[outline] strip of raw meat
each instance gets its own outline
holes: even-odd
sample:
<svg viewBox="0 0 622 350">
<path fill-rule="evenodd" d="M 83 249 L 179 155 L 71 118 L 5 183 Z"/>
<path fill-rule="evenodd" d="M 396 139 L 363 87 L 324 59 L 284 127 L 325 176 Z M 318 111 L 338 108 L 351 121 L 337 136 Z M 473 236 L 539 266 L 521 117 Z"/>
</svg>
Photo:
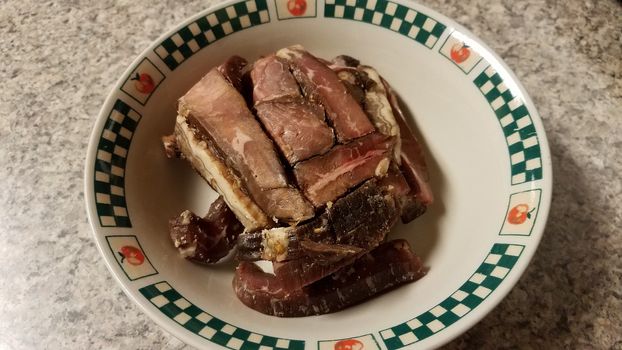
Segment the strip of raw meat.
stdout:
<svg viewBox="0 0 622 350">
<path fill-rule="evenodd" d="M 286 60 L 290 65 L 298 82 L 301 86 L 304 93 L 310 100 L 319 102 L 323 105 L 335 131 L 339 143 L 345 143 L 351 140 L 373 132 L 374 128 L 358 103 L 348 92 L 335 73 L 326 65 L 299 46 L 293 46 L 278 51 L 277 56 Z"/>
<path fill-rule="evenodd" d="M 271 101 L 285 101 L 297 99 L 301 96 L 299 87 L 293 76 L 289 71 L 288 64 L 273 54 L 260 59 L 255 62 L 250 73 L 253 85 L 253 100 L 255 105 Z"/>
<path fill-rule="evenodd" d="M 388 95 L 382 79 L 376 70 L 369 66 L 360 65 L 359 61 L 351 57 L 345 55 L 341 55 L 333 58 L 330 68 L 337 73 L 338 77 L 363 108 L 374 125 L 377 130 L 384 135 L 396 137 L 396 143 L 394 149 L 394 157 L 400 165 L 401 143 L 399 129 L 390 103 L 388 99 Z"/>
<path fill-rule="evenodd" d="M 211 206 L 205 218 L 201 218 L 187 210 L 183 212 L 176 218 L 169 220 L 169 233 L 174 245 L 178 249 L 181 256 L 191 261 L 204 264 L 215 263 L 228 254 L 233 247 L 239 234 L 243 232 L 244 228 L 229 208 L 221 195 Z"/>
<path fill-rule="evenodd" d="M 294 174 L 305 195 L 317 208 L 342 195 L 349 189 L 372 177 L 381 177 L 386 174 L 389 166 L 394 140 L 379 133 L 373 133 L 345 145 L 336 146 L 326 154 L 298 163 L 294 168 Z"/>
<path fill-rule="evenodd" d="M 401 169 L 405 176 L 411 187 L 416 189 L 417 199 L 425 208 L 433 202 L 433 195 L 431 187 L 429 183 L 429 176 L 424 154 L 423 150 L 411 129 L 399 105 L 397 97 L 394 91 L 386 81 L 382 79 L 388 94 L 392 109 L 400 129 L 401 145 L 401 161 L 402 159 Z"/>
<path fill-rule="evenodd" d="M 339 199 L 319 217 L 303 225 L 292 227 L 267 229 L 262 231 L 241 234 L 238 240 L 238 260 L 270 260 L 279 262 L 297 259 L 309 254 L 301 243 L 305 241 L 326 244 L 343 244 L 359 248 L 368 251 L 374 248 L 384 239 L 397 220 L 399 214 L 394 195 L 383 185 L 372 179 L 363 184 L 345 196 Z"/>
<path fill-rule="evenodd" d="M 323 121 L 323 111 L 318 109 L 313 105 L 298 100 L 289 102 L 277 102 L 263 103 L 256 106 L 257 115 L 267 131 L 275 142 L 288 162 L 292 165 L 316 155 L 326 153 L 334 145 L 334 137 L 332 129 Z"/>
<path fill-rule="evenodd" d="M 250 74 L 253 84 L 253 99 L 258 118 L 290 164 L 327 152 L 334 144 L 333 130 L 324 122 L 324 109 L 319 105 L 305 102 L 300 92 L 297 84 L 286 63 L 275 55 L 271 55 L 256 61 Z"/>
<path fill-rule="evenodd" d="M 257 266 L 250 262 L 243 262 L 238 266 L 233 282 L 233 286 L 237 296 L 246 306 L 265 314 L 283 317 L 298 317 L 323 314 L 338 311 L 402 284 L 414 281 L 426 274 L 420 260 L 412 251 L 406 240 L 395 240 L 383 244 L 371 252 L 358 259 L 352 265 L 307 287 L 296 290 L 289 290 L 283 287 L 282 282 L 276 276 L 264 272 Z"/>
<path fill-rule="evenodd" d="M 242 181 L 224 162 L 206 140 L 199 138 L 199 132 L 188 124 L 185 118 L 178 116 L 176 122 L 174 134 L 176 139 L 176 145 L 179 149 L 183 158 L 187 159 L 195 170 L 209 183 L 211 187 L 219 193 L 247 230 L 256 230 L 271 227 L 273 223 L 249 196 L 243 188 Z"/>
<path fill-rule="evenodd" d="M 274 262 L 273 267 L 276 278 L 280 280 L 284 289 L 288 290 L 295 290 L 311 284 L 351 264 L 366 251 L 361 248 L 347 245 L 318 243 L 307 240 L 303 240 L 300 244 L 307 255 L 301 258 L 284 262 Z"/>
<path fill-rule="evenodd" d="M 290 223 L 304 220 L 313 217 L 313 208 L 304 198 L 299 191 L 290 185 L 271 142 L 247 107 L 243 97 L 226 79 L 218 69 L 213 69 L 205 76 L 179 100 L 179 115 L 197 130 L 201 139 L 212 141 L 219 151 L 218 155 L 238 174 L 250 195 L 269 217 Z M 186 158 L 193 156 L 185 154 Z"/>
</svg>

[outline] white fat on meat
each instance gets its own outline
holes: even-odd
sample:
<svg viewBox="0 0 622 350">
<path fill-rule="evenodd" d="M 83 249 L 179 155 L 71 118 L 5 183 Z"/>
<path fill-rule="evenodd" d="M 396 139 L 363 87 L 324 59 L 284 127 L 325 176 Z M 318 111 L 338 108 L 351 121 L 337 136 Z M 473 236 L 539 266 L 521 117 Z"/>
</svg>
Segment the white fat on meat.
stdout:
<svg viewBox="0 0 622 350">
<path fill-rule="evenodd" d="M 261 209 L 243 192 L 238 181 L 234 180 L 233 176 L 227 166 L 210 150 L 205 141 L 200 140 L 195 137 L 195 131 L 188 124 L 185 117 L 178 116 L 176 122 L 175 134 L 180 148 L 184 154 L 191 155 L 190 160 L 195 168 L 208 182 L 213 188 L 221 194 L 229 207 L 244 226 L 247 231 L 255 230 L 265 228 L 270 226 L 268 219 Z"/>
<path fill-rule="evenodd" d="M 291 228 L 287 227 L 281 227 L 279 228 L 275 228 L 262 231 L 262 245 L 263 251 L 262 258 L 266 260 L 281 261 L 285 259 L 287 255 L 287 250 L 289 242 L 288 236 Z"/>
<path fill-rule="evenodd" d="M 305 51 L 305 48 L 301 45 L 296 44 L 298 45 L 293 45 L 287 48 L 285 48 L 281 49 L 276 52 L 276 56 L 285 59 L 298 58 L 302 57 L 302 53 L 299 51 Z"/>
<path fill-rule="evenodd" d="M 196 241 L 192 243 L 194 244 L 189 244 L 187 248 L 181 248 L 177 247 L 179 252 L 180 256 L 184 258 L 191 257 L 195 255 L 195 253 L 197 246 Z"/>
<path fill-rule="evenodd" d="M 380 161 L 376 167 L 375 172 L 375 176 L 378 177 L 383 177 L 387 175 L 389 166 L 390 164 L 390 160 L 386 158 L 385 158 Z"/>
</svg>

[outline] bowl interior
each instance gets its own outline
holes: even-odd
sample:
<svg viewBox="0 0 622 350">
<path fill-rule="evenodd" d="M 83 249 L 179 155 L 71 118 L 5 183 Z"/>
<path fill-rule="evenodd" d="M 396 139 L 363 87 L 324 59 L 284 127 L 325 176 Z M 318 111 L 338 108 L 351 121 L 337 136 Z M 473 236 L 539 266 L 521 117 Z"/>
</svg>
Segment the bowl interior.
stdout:
<svg viewBox="0 0 622 350">
<path fill-rule="evenodd" d="M 137 61 L 135 69 L 151 71 L 157 86 L 147 99 L 134 99 L 131 83 L 124 79 L 103 111 L 94 138 L 93 158 L 100 159 L 102 130 L 114 130 L 106 121 L 121 111 L 123 115 L 137 114 L 127 149 L 122 177 L 127 220 L 132 227 L 102 218 L 98 193 L 98 166 L 87 165 L 87 182 L 96 184 L 88 193 L 92 202 L 91 217 L 100 247 L 111 268 L 129 293 L 145 308 L 162 308 L 144 289 L 163 281 L 158 290 L 166 292 L 169 286 L 191 304 L 236 328 L 280 338 L 318 341 L 371 335 L 375 342 L 383 342 L 389 349 L 411 344 L 418 346 L 440 344 L 476 322 L 502 298 L 520 275 L 537 246 L 548 208 L 550 170 L 543 176 L 528 175 L 523 182 L 515 165 L 519 161 L 497 109 L 497 102 L 486 94 L 489 79 L 499 91 L 504 88 L 512 94 L 506 104 L 516 99 L 527 108 L 539 142 L 540 175 L 547 166 L 546 142 L 537 114 L 511 74 L 481 43 L 447 19 L 415 4 L 407 5 L 446 24 L 432 48 L 396 31 L 360 21 L 317 17 L 279 20 L 276 4 L 268 3 L 270 21 L 229 35 L 192 54 L 172 70 L 158 52 L 158 43 Z M 251 60 L 291 44 L 301 44 L 317 56 L 328 58 L 341 54 L 348 54 L 377 69 L 394 87 L 425 149 L 436 200 L 425 215 L 409 224 L 396 227 L 389 237 L 408 239 L 430 269 L 428 275 L 418 281 L 337 313 L 307 318 L 284 319 L 263 315 L 244 306 L 235 296 L 231 286 L 235 264 L 231 259 L 209 267 L 197 266 L 179 257 L 168 236 L 167 221 L 186 208 L 203 215 L 216 195 L 185 161 L 165 159 L 159 137 L 172 133 L 176 111 L 176 101 L 211 68 L 234 53 Z M 197 344 L 211 336 L 189 331 L 171 310 L 151 314 L 185 340 Z M 444 53 L 452 40 L 469 42 L 473 57 L 484 58 L 469 63 L 468 72 Z M 151 268 L 124 265 L 118 258 L 119 246 L 127 245 L 136 240 Z M 509 225 L 506 220 L 511 207 L 524 202 L 537 211 L 526 225 Z M 113 104 L 118 98 L 126 105 L 122 109 Z M 525 147 L 529 135 L 518 134 Z M 503 88 L 494 77 L 503 80 Z M 323 4 L 317 3 L 319 15 Z"/>
</svg>

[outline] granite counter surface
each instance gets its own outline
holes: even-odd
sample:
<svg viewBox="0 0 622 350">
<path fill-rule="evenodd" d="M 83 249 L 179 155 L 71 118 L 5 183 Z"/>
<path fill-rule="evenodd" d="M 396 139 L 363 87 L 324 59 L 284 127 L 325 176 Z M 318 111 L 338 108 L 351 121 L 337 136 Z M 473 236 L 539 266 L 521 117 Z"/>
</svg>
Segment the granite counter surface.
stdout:
<svg viewBox="0 0 622 350">
<path fill-rule="evenodd" d="M 211 5 L 214 1 L 91 1 L 62 1 L 4 0 L 0 6 L 0 151 L 0 349 L 182 349 L 189 348 L 146 317 L 123 293 L 103 264 L 93 241 L 84 208 L 83 167 L 88 136 L 103 100 L 124 69 L 152 40 L 188 16 Z M 507 298 L 479 324 L 448 345 L 446 349 L 568 349 L 573 348 L 622 349 L 622 2 L 610 0 L 488 1 L 429 0 L 424 3 L 470 28 L 506 61 L 528 90 L 545 122 L 552 154 L 555 180 L 549 225 L 533 262 Z"/>
</svg>

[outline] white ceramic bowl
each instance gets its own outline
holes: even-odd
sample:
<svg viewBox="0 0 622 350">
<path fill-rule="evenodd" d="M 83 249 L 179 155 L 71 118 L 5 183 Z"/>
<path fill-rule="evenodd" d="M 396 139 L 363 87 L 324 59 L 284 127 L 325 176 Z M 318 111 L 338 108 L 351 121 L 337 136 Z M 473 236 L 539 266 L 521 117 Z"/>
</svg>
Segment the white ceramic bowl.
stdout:
<svg viewBox="0 0 622 350">
<path fill-rule="evenodd" d="M 549 209 L 552 183 L 549 149 L 540 118 L 525 90 L 503 62 L 475 36 L 453 21 L 419 4 L 401 0 L 251 0 L 239 2 L 229 1 L 196 15 L 160 38 L 132 63 L 104 104 L 91 136 L 86 165 L 85 191 L 87 208 L 94 236 L 104 260 L 127 294 L 155 321 L 184 342 L 200 348 L 261 349 L 424 349 L 438 347 L 470 328 L 504 298 L 526 268 L 540 241 Z M 209 267 L 198 266 L 179 257 L 168 237 L 166 220 L 187 208 L 203 214 L 216 195 L 184 161 L 165 159 L 159 137 L 172 132 L 177 100 L 213 66 L 235 53 L 250 60 L 297 42 L 325 59 L 340 54 L 349 54 L 376 68 L 396 89 L 427 151 L 436 201 L 426 214 L 410 224 L 397 227 L 390 235 L 407 238 L 430 269 L 425 278 L 338 313 L 312 317 L 286 319 L 267 316 L 249 309 L 237 300 L 231 287 L 234 265 L 232 261 Z"/>
</svg>

